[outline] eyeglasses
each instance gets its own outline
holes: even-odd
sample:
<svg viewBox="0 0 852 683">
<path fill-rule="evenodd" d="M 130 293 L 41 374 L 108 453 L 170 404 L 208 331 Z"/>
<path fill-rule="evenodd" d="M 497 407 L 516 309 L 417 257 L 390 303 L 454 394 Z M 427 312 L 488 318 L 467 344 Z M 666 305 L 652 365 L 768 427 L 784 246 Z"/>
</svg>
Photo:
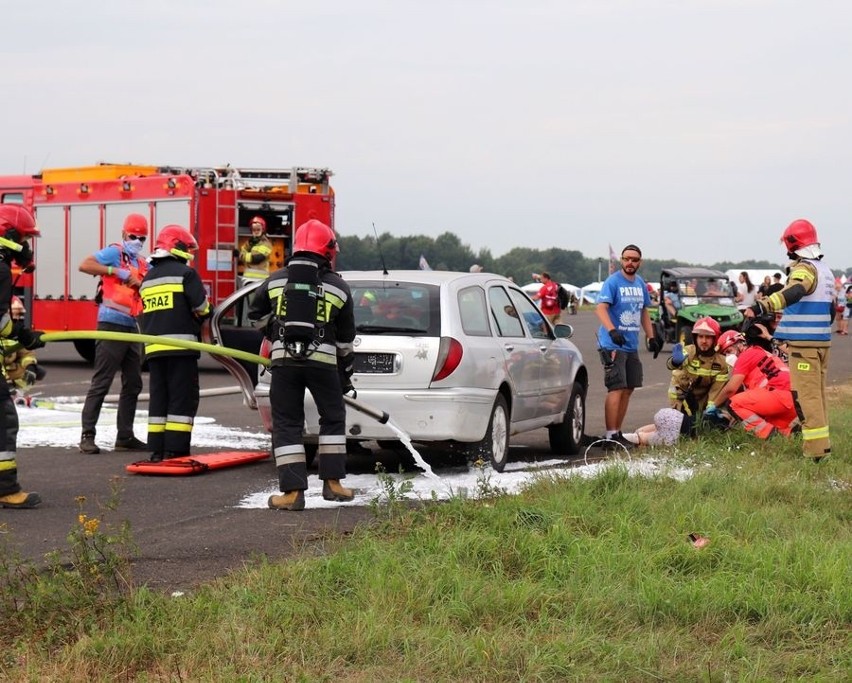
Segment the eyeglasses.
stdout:
<svg viewBox="0 0 852 683">
<path fill-rule="evenodd" d="M 641 257 L 628 257 L 622 256 L 622 261 L 628 262 L 632 262 L 637 263 L 641 261 Z"/>
<path fill-rule="evenodd" d="M 129 234 L 128 239 L 132 241 L 138 241 L 142 243 L 143 243 L 147 240 L 147 236 L 138 236 L 133 234 Z"/>
</svg>

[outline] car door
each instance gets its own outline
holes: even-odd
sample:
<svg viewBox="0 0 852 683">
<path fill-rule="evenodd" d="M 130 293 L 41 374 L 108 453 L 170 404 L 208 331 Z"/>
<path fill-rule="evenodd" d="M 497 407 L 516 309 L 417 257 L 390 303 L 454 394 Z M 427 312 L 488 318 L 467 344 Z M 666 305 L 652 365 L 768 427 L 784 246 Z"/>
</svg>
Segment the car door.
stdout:
<svg viewBox="0 0 852 683">
<path fill-rule="evenodd" d="M 542 355 L 539 340 L 532 337 L 529 327 L 530 322 L 523 318 L 504 287 L 500 286 L 491 286 L 488 291 L 488 302 L 495 328 L 495 338 L 503 354 L 506 375 L 511 383 L 513 396 L 512 423 L 534 419 L 539 412 Z"/>
<path fill-rule="evenodd" d="M 509 294 L 522 320 L 527 322 L 527 329 L 534 347 L 538 354 L 539 378 L 539 398 L 535 413 L 536 417 L 559 415 L 565 410 L 573 383 L 572 352 L 564 341 L 555 337 L 552 328 L 532 301 L 520 291 L 510 289 Z"/>
</svg>

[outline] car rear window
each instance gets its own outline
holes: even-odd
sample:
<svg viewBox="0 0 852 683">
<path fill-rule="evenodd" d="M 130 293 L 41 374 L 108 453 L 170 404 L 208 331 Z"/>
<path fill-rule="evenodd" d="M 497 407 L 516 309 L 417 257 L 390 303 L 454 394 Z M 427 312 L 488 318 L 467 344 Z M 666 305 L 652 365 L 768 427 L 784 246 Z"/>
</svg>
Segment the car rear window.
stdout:
<svg viewBox="0 0 852 683">
<path fill-rule="evenodd" d="M 353 297 L 356 331 L 365 334 L 389 334 L 402 333 L 411 335 L 440 336 L 440 290 L 438 286 L 418 283 L 392 282 L 353 282 L 349 282 Z"/>
</svg>

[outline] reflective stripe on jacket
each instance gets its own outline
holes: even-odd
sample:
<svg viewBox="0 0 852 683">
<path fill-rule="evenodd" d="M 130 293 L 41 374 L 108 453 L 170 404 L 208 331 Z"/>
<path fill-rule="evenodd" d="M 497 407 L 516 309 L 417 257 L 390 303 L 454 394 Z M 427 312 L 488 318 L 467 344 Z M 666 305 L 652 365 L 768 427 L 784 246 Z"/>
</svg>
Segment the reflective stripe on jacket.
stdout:
<svg viewBox="0 0 852 683">
<path fill-rule="evenodd" d="M 828 266 L 820 260 L 803 259 L 793 265 L 790 275 L 791 280 L 796 279 L 796 268 L 802 268 L 803 263 L 809 264 L 816 272 L 817 278 L 814 290 L 798 301 L 784 308 L 782 317 L 774 334 L 775 338 L 793 342 L 804 342 L 809 341 L 831 343 L 831 312 L 834 295 L 834 276 Z M 808 279 L 810 274 L 805 269 L 805 275 Z"/>
</svg>

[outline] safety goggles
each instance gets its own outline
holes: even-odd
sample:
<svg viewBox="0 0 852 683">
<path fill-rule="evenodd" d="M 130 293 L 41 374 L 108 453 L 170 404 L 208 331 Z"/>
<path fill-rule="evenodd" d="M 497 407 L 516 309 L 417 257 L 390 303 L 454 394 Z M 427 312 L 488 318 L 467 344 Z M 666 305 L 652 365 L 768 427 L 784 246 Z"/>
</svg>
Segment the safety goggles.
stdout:
<svg viewBox="0 0 852 683">
<path fill-rule="evenodd" d="M 138 241 L 144 244 L 147 239 L 147 236 L 139 236 L 132 234 L 130 234 L 127 236 L 129 240 L 134 241 Z"/>
</svg>

